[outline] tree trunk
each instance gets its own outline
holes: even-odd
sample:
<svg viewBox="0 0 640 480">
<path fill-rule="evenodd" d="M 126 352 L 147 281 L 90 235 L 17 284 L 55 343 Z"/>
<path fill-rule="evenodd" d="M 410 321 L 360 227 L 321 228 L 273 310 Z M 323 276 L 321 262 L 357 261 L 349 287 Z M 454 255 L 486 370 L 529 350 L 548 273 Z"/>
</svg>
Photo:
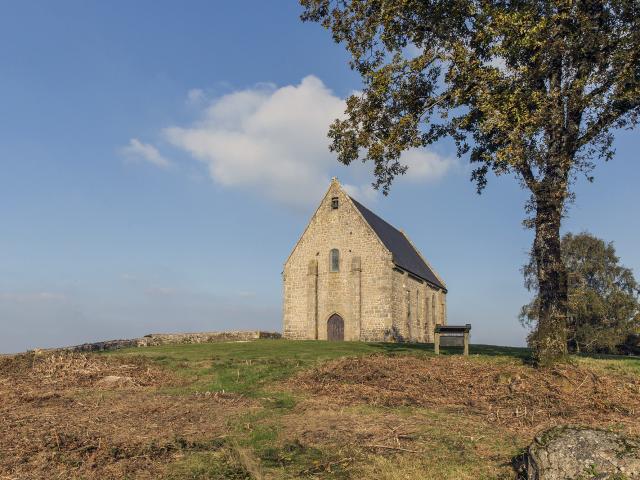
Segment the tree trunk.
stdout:
<svg viewBox="0 0 640 480">
<path fill-rule="evenodd" d="M 567 355 L 567 327 L 568 293 L 567 277 L 561 253 L 561 245 L 560 230 L 562 214 L 563 201 L 556 197 L 549 190 L 545 194 L 538 196 L 536 204 L 535 233 L 533 252 L 536 263 L 539 289 L 539 300 L 538 323 L 537 328 L 532 338 L 532 344 L 536 361 L 541 365 L 550 365 Z"/>
</svg>

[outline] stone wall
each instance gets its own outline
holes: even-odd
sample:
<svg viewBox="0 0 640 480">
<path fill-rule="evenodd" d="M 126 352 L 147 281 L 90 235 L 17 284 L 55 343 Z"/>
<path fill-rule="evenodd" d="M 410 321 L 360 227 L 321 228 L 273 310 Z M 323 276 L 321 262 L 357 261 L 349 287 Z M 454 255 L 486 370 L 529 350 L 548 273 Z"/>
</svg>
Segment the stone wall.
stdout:
<svg viewBox="0 0 640 480">
<path fill-rule="evenodd" d="M 442 292 L 423 281 L 400 269 L 394 267 L 392 285 L 392 299 L 393 331 L 399 341 L 424 342 L 433 342 L 434 336 L 434 329 L 436 324 L 446 324 L 446 316 L 443 302 L 446 302 L 446 295 Z"/>
<path fill-rule="evenodd" d="M 378 341 L 384 339 L 384 331 L 391 328 L 391 292 L 390 288 L 392 267 L 391 255 L 370 228 L 337 182 L 333 183 L 285 265 L 283 275 L 284 292 L 283 317 L 285 338 L 300 339 L 327 339 L 326 322 L 332 314 L 337 313 L 343 318 L 345 325 L 345 340 L 363 340 Z M 330 268 L 330 249 L 338 249 L 340 253 L 339 272 L 332 272 Z M 333 209 L 331 205 L 332 198 L 338 198 L 338 209 Z"/>
<path fill-rule="evenodd" d="M 140 338 L 130 339 L 123 339 L 89 343 L 52 350 L 62 350 L 80 352 L 105 351 L 126 348 L 152 346 L 172 344 L 186 344 L 201 343 L 250 341 L 267 338 L 272 339 L 281 338 L 281 334 L 276 332 L 252 331 L 223 331 L 219 332 L 182 333 L 164 334 L 150 334 Z"/>
<path fill-rule="evenodd" d="M 327 321 L 332 314 L 339 314 L 345 322 L 345 340 L 379 341 L 388 340 L 411 341 L 433 341 L 433 328 L 436 323 L 446 324 L 444 304 L 446 296 L 421 280 L 394 267 L 392 256 L 361 215 L 337 181 L 332 181 L 331 186 L 284 266 L 283 277 L 283 330 L 285 339 L 327 339 Z M 332 272 L 330 266 L 330 252 L 333 248 L 340 251 L 340 271 Z M 338 209 L 331 208 L 333 198 L 338 198 Z"/>
<path fill-rule="evenodd" d="M 138 339 L 138 346 L 150 346 L 170 344 L 190 344 L 201 343 L 224 342 L 234 342 L 251 341 L 261 339 L 274 339 L 281 338 L 281 334 L 276 332 L 252 331 L 223 331 L 221 332 L 185 333 L 171 334 L 152 334 Z"/>
</svg>

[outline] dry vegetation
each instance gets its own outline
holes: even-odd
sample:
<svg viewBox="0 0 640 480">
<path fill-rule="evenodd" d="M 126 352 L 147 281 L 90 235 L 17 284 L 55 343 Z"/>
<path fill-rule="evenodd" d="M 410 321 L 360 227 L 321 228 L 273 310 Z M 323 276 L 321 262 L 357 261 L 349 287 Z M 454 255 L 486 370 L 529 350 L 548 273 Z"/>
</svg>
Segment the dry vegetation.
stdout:
<svg viewBox="0 0 640 480">
<path fill-rule="evenodd" d="M 560 423 L 594 424 L 640 434 L 640 362 L 582 359 L 574 365 L 563 365 L 551 370 L 537 370 L 523 363 L 519 353 L 505 349 L 465 358 L 458 356 L 432 357 L 428 347 L 311 342 L 262 341 L 258 342 L 152 347 L 107 355 L 61 354 L 29 354 L 0 358 L 0 479 L 62 478 L 271 479 L 317 478 L 330 479 L 467 479 L 514 478 L 511 460 L 539 429 Z"/>
<path fill-rule="evenodd" d="M 375 355 L 356 359 L 345 359 L 327 363 L 307 372 L 302 373 L 291 381 L 294 386 L 344 405 L 363 404 L 388 407 L 410 406 L 440 409 L 480 418 L 488 423 L 502 425 L 510 430 L 532 434 L 544 428 L 566 423 L 608 426 L 617 424 L 634 433 L 640 433 L 640 376 L 601 372 L 582 366 L 560 365 L 551 369 L 537 369 L 512 361 L 481 361 L 456 357 L 433 358 L 405 356 L 393 357 Z"/>
<path fill-rule="evenodd" d="M 161 392 L 163 387 L 179 385 L 183 380 L 143 358 L 123 358 L 78 354 L 46 354 L 42 356 L 26 355 L 0 359 L 0 478 L 158 478 L 167 464 L 186 452 L 216 449 L 225 434 L 227 416 L 250 406 L 248 401 L 235 395 L 191 395 L 178 397 Z"/>
</svg>

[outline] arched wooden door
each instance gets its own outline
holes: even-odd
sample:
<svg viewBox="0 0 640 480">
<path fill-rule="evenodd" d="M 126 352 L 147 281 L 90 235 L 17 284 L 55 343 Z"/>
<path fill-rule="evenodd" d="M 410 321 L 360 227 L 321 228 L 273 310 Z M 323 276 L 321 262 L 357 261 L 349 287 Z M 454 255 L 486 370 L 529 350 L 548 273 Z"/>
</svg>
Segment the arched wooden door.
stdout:
<svg viewBox="0 0 640 480">
<path fill-rule="evenodd" d="M 327 321 L 327 339 L 330 341 L 344 341 L 344 321 L 341 316 L 337 314 L 333 314 Z"/>
</svg>

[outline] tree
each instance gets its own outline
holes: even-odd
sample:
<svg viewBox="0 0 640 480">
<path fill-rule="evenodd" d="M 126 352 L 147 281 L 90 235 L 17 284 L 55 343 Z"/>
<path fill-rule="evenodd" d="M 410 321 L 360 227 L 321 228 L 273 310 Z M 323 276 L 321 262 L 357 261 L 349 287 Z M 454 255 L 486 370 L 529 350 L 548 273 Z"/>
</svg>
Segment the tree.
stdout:
<svg viewBox="0 0 640 480">
<path fill-rule="evenodd" d="M 535 229 L 533 252 L 539 289 L 538 324 L 532 343 L 539 363 L 552 363 L 566 353 L 567 279 L 560 252 L 560 223 L 572 195 L 571 186 L 579 173 L 590 177 L 595 160 L 613 158 L 613 132 L 618 128 L 632 128 L 638 124 L 640 108 L 640 0 L 300 0 L 304 8 L 302 20 L 319 22 L 332 31 L 334 41 L 344 44 L 351 55 L 350 66 L 361 75 L 363 91 L 348 98 L 345 116 L 330 125 L 331 150 L 337 152 L 339 162 L 347 165 L 359 158 L 374 165 L 375 187 L 387 194 L 394 178 L 407 170 L 400 157 L 405 150 L 424 147 L 446 137 L 454 139 L 459 157 L 467 155 L 476 167 L 471 175 L 479 194 L 485 187 L 489 174 L 513 174 L 530 195 L 525 225 Z"/>
<path fill-rule="evenodd" d="M 619 353 L 618 349 L 634 335 L 640 333 L 640 286 L 636 281 L 631 270 L 621 265 L 612 243 L 608 243 L 588 233 L 575 234 L 568 233 L 563 236 L 561 243 L 562 258 L 568 272 L 568 304 L 567 347 L 573 352 L 610 353 Z M 539 302 L 535 260 L 531 254 L 529 263 L 523 267 L 526 288 L 537 293 L 532 302 L 522 308 L 520 318 L 523 324 L 535 327 L 537 318 Z"/>
</svg>

